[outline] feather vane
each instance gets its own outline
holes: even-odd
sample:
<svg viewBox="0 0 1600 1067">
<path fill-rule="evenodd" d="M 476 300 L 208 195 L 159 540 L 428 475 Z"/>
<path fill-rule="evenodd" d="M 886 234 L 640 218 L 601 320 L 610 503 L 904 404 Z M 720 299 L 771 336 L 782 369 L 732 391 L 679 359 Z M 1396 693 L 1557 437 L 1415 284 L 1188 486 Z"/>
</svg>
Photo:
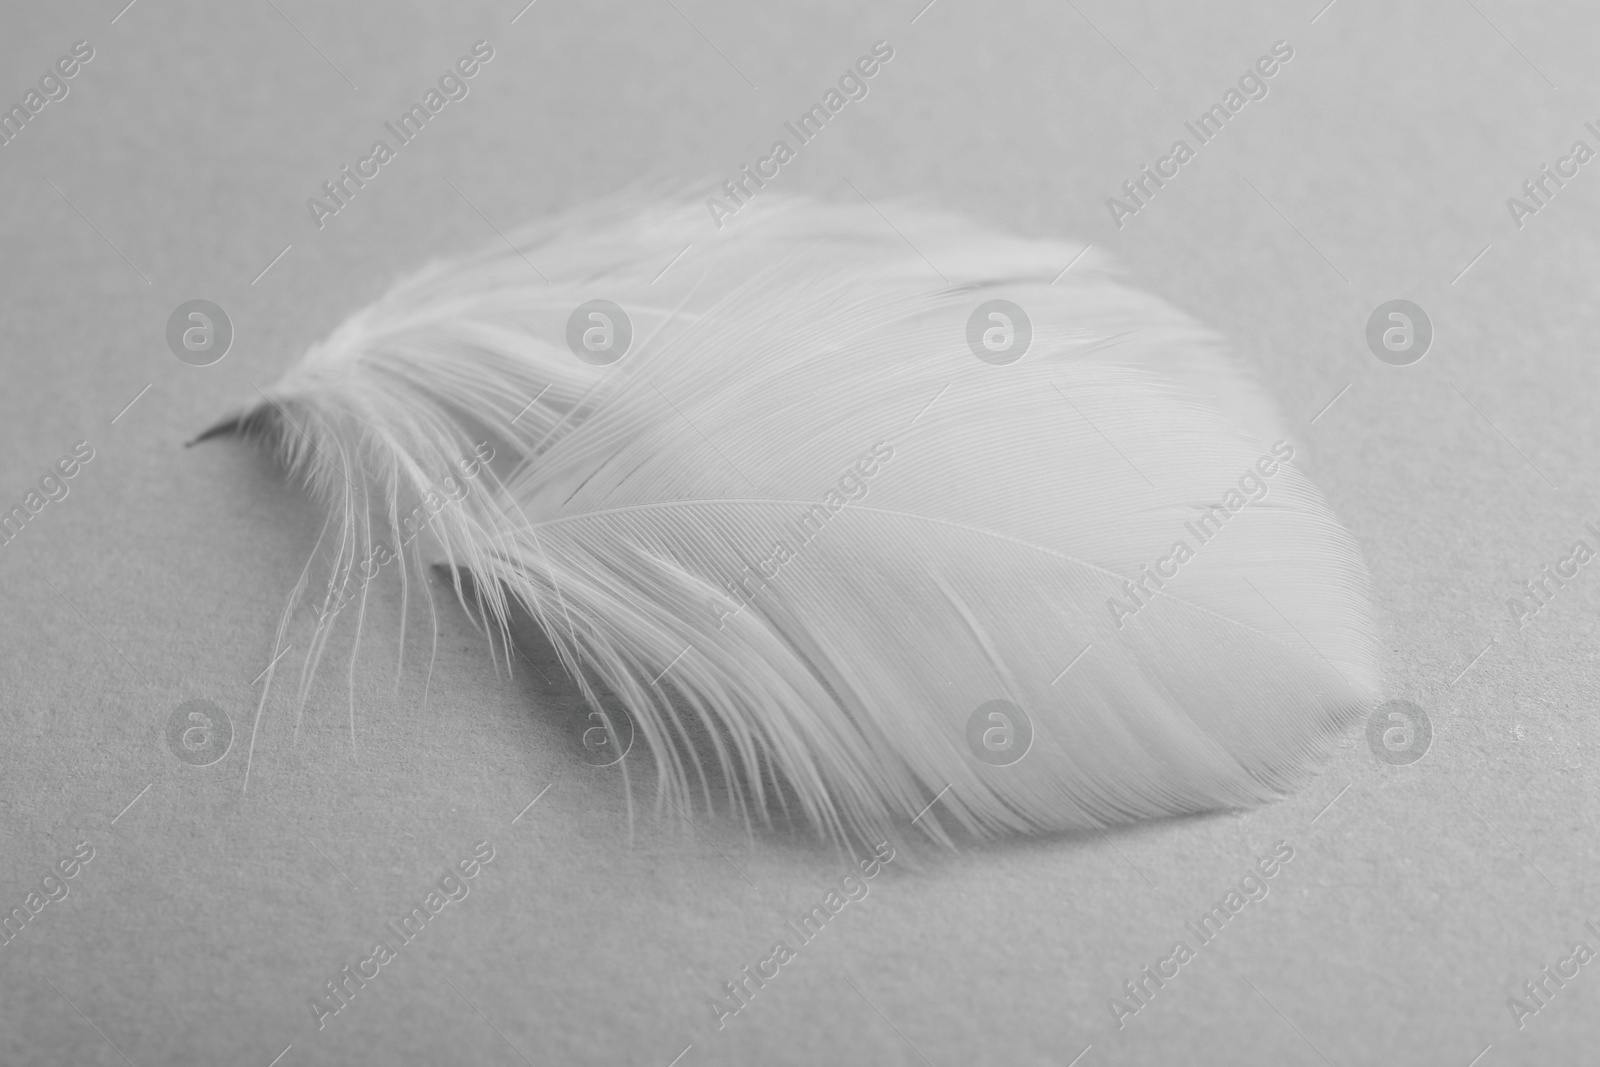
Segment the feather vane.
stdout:
<svg viewBox="0 0 1600 1067">
<path fill-rule="evenodd" d="M 1068 242 L 1014 239 L 937 212 L 893 206 L 920 252 L 866 208 L 775 198 L 708 241 L 698 210 L 633 203 L 528 229 L 504 246 L 435 265 L 402 282 L 311 350 L 232 427 L 266 434 L 329 507 L 334 559 L 325 607 L 381 540 L 397 545 L 422 506 L 429 533 L 407 548 L 407 573 L 427 559 L 454 568 L 461 601 L 502 633 L 515 606 L 532 615 L 597 708 L 607 692 L 628 711 L 655 762 L 665 800 L 684 810 L 710 769 L 729 776 L 757 816 L 790 801 L 824 834 L 903 834 L 907 822 L 941 794 L 915 826 L 935 838 L 1065 830 L 1261 802 L 1294 787 L 1376 693 L 1375 649 L 1361 553 L 1290 456 L 1272 401 L 1232 363 L 1219 339 L 1169 305 L 1124 284 L 1101 259 Z M 620 360 L 591 363 L 567 343 L 574 310 L 600 298 L 621 309 L 632 336 Z M 998 299 L 1023 310 L 1029 335 L 1021 359 L 994 363 L 972 342 L 974 311 Z M 991 728 L 1027 747 L 1017 760 L 985 758 Z M 489 441 L 495 458 L 469 486 L 460 462 Z M 312 670 L 331 629 L 323 626 L 306 665 Z M 696 252 L 659 273 L 685 242 Z"/>
</svg>

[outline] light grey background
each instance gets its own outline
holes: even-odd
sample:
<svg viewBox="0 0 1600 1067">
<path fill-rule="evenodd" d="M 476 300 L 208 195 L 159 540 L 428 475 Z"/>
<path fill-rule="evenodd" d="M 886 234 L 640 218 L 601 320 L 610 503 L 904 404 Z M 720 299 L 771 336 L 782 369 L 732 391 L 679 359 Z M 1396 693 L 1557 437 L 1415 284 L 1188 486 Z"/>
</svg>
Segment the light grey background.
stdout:
<svg viewBox="0 0 1600 1067">
<path fill-rule="evenodd" d="M 1301 3 L 969 4 L 897 4 L 565 3 L 436 4 L 191 3 L 10 4 L 0 38 L 0 101 L 11 102 L 77 39 L 97 55 L 0 157 L 0 499 L 7 507 L 80 438 L 97 456 L 0 556 L 0 906 L 10 908 L 81 839 L 95 859 L 0 955 L 0 1062 L 110 1064 L 279 1063 L 670 1063 L 682 1063 L 1082 1064 L 1575 1063 L 1593 1058 L 1600 976 L 1591 964 L 1519 1032 L 1505 1001 L 1600 919 L 1593 664 L 1600 579 L 1587 569 L 1520 633 L 1504 602 L 1600 517 L 1594 491 L 1597 163 L 1518 231 L 1503 201 L 1600 118 L 1596 14 L 1583 5 L 1355 0 Z M 1389 694 L 1429 710 L 1434 749 L 1412 767 L 1380 765 L 1357 730 L 1304 791 L 1276 806 L 1077 838 L 1005 842 L 884 874 L 720 1033 L 704 1003 L 844 871 L 834 853 L 708 817 L 689 831 L 639 811 L 631 834 L 618 774 L 583 763 L 574 693 L 552 668 L 496 678 L 483 642 L 447 604 L 426 707 L 427 630 L 412 626 L 398 679 L 398 587 L 378 581 L 356 667 L 321 676 L 296 745 L 287 687 L 263 715 L 247 794 L 241 791 L 247 737 L 279 610 L 315 538 L 321 516 L 259 456 L 238 442 L 180 447 L 406 269 L 639 180 L 717 181 L 757 155 L 877 39 L 897 55 L 779 182 L 829 196 L 924 197 L 1014 232 L 1084 239 L 1228 337 L 1281 401 L 1304 459 L 1371 561 Z M 479 37 L 497 49 L 464 102 L 453 103 L 320 233 L 303 203 Z M 482 838 L 498 852 L 471 890 L 319 1033 L 305 1001 Z M 1120 232 L 1104 202 L 1280 38 L 1296 49 L 1270 88 Z M 1105 1003 L 1281 838 L 1297 849 L 1262 903 L 1250 905 L 1120 1033 Z M 218 301 L 235 323 L 234 350 L 212 368 L 184 366 L 164 346 L 168 312 L 196 296 Z M 1414 367 L 1381 365 L 1363 345 L 1367 314 L 1394 297 L 1424 306 L 1439 336 Z M 226 708 L 238 736 L 227 758 L 205 769 L 180 764 L 164 743 L 171 710 L 200 697 Z"/>
</svg>

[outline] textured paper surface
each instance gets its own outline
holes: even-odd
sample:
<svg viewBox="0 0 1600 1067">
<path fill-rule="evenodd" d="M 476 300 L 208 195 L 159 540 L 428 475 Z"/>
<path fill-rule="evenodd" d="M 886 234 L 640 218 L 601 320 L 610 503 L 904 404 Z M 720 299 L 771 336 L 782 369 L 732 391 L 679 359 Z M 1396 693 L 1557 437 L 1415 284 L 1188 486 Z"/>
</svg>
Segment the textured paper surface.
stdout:
<svg viewBox="0 0 1600 1067">
<path fill-rule="evenodd" d="M 1595 825 L 1594 632 L 1600 580 L 1585 568 L 1521 631 L 1505 603 L 1600 519 L 1593 489 L 1598 178 L 1587 165 L 1518 229 L 1504 200 L 1592 132 L 1594 16 L 1577 5 L 1315 3 L 931 5 L 572 5 L 201 5 L 144 1 L 125 11 L 76 3 L 15 10 L 0 46 L 0 100 L 12 101 L 79 39 L 96 54 L 1 154 L 0 499 L 9 508 L 79 439 L 96 455 L 0 554 L 0 907 L 15 907 L 82 840 L 94 856 L 0 953 L 0 1061 L 7 1063 L 244 1063 L 427 1063 L 986 1063 L 1144 1063 L 1470 1063 L 1576 1063 L 1591 1058 L 1600 974 L 1583 969 L 1520 1027 L 1506 1003 L 1600 921 Z M 316 537 L 322 517 L 247 445 L 183 446 L 404 270 L 646 177 L 713 187 L 758 156 L 878 39 L 896 55 L 774 186 L 887 204 L 918 195 L 1013 231 L 1090 240 L 1145 286 L 1218 328 L 1279 399 L 1307 466 L 1369 555 L 1390 695 L 1424 707 L 1436 734 L 1420 763 L 1380 764 L 1355 730 L 1321 777 L 1279 805 L 1083 837 L 996 843 L 913 868 L 895 861 L 721 1031 L 706 1004 L 845 872 L 835 853 L 705 816 L 683 830 L 637 804 L 632 831 L 618 773 L 584 763 L 576 693 L 533 644 L 514 678 L 495 675 L 484 641 L 442 596 L 428 701 L 429 621 L 414 597 L 401 672 L 399 585 L 375 581 L 354 670 L 336 653 L 314 689 L 297 740 L 289 686 L 265 709 L 242 790 L 257 695 L 281 605 Z M 480 38 L 496 52 L 453 103 L 319 231 L 304 204 Z M 1253 102 L 1119 230 L 1106 204 L 1279 39 L 1295 51 Z M 496 858 L 320 1030 L 307 1003 L 483 840 Z M 1281 840 L 1294 858 L 1120 1030 L 1108 1005 Z M 1368 313 L 1396 297 L 1422 305 L 1438 333 L 1421 363 L 1387 367 L 1366 350 Z M 194 297 L 222 305 L 237 334 L 214 367 L 185 366 L 166 347 L 168 313 Z M 236 736 L 222 761 L 189 767 L 167 748 L 168 718 L 190 699 L 224 708 Z"/>
</svg>

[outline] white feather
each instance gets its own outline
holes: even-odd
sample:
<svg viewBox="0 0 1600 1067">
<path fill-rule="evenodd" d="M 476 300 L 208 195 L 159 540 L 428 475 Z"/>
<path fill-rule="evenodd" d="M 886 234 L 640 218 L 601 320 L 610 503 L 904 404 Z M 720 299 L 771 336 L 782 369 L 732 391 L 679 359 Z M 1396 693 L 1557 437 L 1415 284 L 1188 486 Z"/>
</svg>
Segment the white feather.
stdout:
<svg viewBox="0 0 1600 1067">
<path fill-rule="evenodd" d="M 432 554 L 474 576 L 472 606 L 503 633 L 514 604 L 530 612 L 598 708 L 597 681 L 625 704 L 655 759 L 665 800 L 683 808 L 707 752 L 759 816 L 791 796 L 814 826 L 831 835 L 896 834 L 942 791 L 915 826 L 944 841 L 950 823 L 980 835 L 1072 828 L 1260 802 L 1291 787 L 1375 695 L 1374 644 L 1359 550 L 1293 464 L 1276 466 L 1263 500 L 1240 509 L 1203 545 L 1186 526 L 1256 467 L 1282 434 L 1271 402 L 1227 360 L 1219 340 L 1167 304 L 1119 283 L 1092 253 L 1051 283 L 1083 246 L 1009 237 L 906 204 L 874 209 L 774 198 L 715 232 L 702 209 L 626 204 L 522 232 L 515 243 L 433 266 L 403 282 L 317 345 L 235 427 L 267 433 L 325 500 L 338 538 L 324 612 L 378 540 L 398 543 L 404 515 L 485 438 L 497 450 L 493 470 L 432 520 Z M 565 344 L 568 315 L 595 297 L 621 305 L 635 330 L 627 356 L 609 367 L 581 362 Z M 966 324 L 976 305 L 997 297 L 1024 307 L 1035 331 L 1025 359 L 1000 367 L 975 358 Z M 1022 708 L 1035 730 L 1027 756 L 1006 767 L 979 761 L 966 740 L 972 712 L 998 698 Z M 789 525 L 877 446 L 864 496 L 811 521 L 816 535 L 804 544 Z M 1182 540 L 1194 551 L 1157 595 L 1131 598 L 1124 587 Z M 303 689 L 332 627 L 320 628 L 301 679 Z"/>
</svg>

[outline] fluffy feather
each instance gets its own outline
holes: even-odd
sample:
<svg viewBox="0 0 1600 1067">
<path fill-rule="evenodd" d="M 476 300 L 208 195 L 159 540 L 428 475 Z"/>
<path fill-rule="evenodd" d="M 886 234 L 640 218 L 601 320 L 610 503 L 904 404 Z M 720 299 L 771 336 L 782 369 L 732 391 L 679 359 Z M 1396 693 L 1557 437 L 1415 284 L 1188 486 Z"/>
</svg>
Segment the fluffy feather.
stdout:
<svg viewBox="0 0 1600 1067">
<path fill-rule="evenodd" d="M 1283 438 L 1272 403 L 1230 363 L 1219 340 L 1167 304 L 1120 283 L 1097 257 L 1067 242 L 1016 239 L 906 204 L 877 209 L 773 198 L 714 232 L 702 209 L 631 203 L 524 230 L 511 243 L 425 269 L 337 328 L 242 416 L 219 427 L 265 434 L 329 508 L 335 548 L 322 617 L 369 571 L 374 543 L 404 540 L 407 514 L 454 473 L 463 498 L 443 505 L 405 557 L 448 564 L 462 602 L 503 634 L 514 604 L 532 614 L 597 709 L 602 686 L 626 706 L 656 763 L 664 800 L 685 810 L 708 753 L 759 816 L 790 797 L 819 830 L 837 836 L 895 833 L 943 792 L 916 827 L 946 842 L 950 824 L 977 835 L 1058 830 L 1255 803 L 1288 790 L 1375 694 L 1374 648 L 1360 552 L 1294 465 L 1273 461 L 1264 499 L 1239 509 L 1202 543 L 1191 525 Z M 599 367 L 576 358 L 565 342 L 569 314 L 595 297 L 618 303 L 632 320 L 633 342 L 621 362 Z M 1034 330 L 1025 358 L 1005 366 L 978 360 L 966 339 L 969 315 L 995 297 L 1024 307 Z M 1025 758 L 1005 767 L 979 761 L 966 740 L 973 710 L 998 698 L 1024 709 L 1035 735 Z M 458 462 L 486 438 L 496 451 L 491 471 L 464 484 Z M 332 628 L 320 626 L 302 676 L 303 689 Z M 1127 589 L 1161 559 L 1177 576 Z M 308 582 L 303 574 L 280 628 L 280 648 Z M 1170 553 L 1181 539 L 1193 552 L 1180 566 Z"/>
</svg>

